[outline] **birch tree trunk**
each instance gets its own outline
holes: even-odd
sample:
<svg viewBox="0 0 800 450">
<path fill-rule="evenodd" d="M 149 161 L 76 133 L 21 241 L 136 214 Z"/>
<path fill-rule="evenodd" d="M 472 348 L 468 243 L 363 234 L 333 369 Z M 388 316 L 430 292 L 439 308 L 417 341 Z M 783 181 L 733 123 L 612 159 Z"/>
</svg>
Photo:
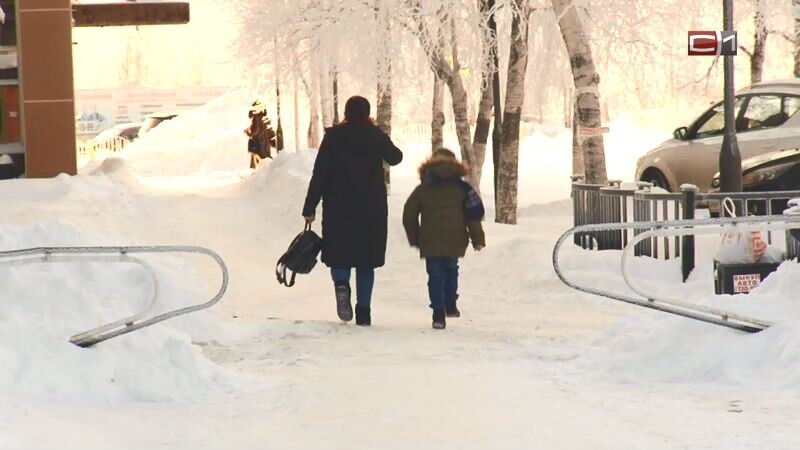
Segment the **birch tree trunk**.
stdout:
<svg viewBox="0 0 800 450">
<path fill-rule="evenodd" d="M 482 86 L 481 98 L 477 114 L 473 145 L 475 157 L 474 166 L 474 175 L 476 184 L 473 188 L 480 193 L 480 184 L 482 176 L 482 169 L 484 164 L 488 139 L 491 123 L 491 118 L 493 102 L 492 89 L 490 79 L 491 74 L 482 74 Z"/>
<path fill-rule="evenodd" d="M 577 10 L 571 0 L 552 0 L 553 7 L 570 60 L 576 96 L 577 123 L 579 138 L 581 128 L 601 128 L 601 113 L 599 97 L 599 76 L 594 65 L 588 39 Z M 585 182 L 593 184 L 607 184 L 607 177 L 604 150 L 604 142 L 602 134 L 580 139 L 583 152 L 583 159 L 585 170 Z"/>
<path fill-rule="evenodd" d="M 433 152 L 444 147 L 443 127 L 445 123 L 444 106 L 444 92 L 445 84 L 434 68 L 434 78 L 432 108 L 431 139 L 431 151 Z M 436 42 L 437 48 L 442 49 L 445 47 L 444 33 L 442 31 L 441 26 L 437 31 L 437 40 Z"/>
<path fill-rule="evenodd" d="M 503 141 L 498 173 L 498 188 L 495 221 L 499 223 L 510 224 L 517 224 L 518 164 L 521 111 L 524 99 L 525 85 L 524 85 L 528 59 L 528 23 L 529 7 L 528 0 L 514 0 L 517 9 L 512 20 L 511 35 L 506 95 L 503 122 Z"/>
<path fill-rule="evenodd" d="M 431 151 L 433 152 L 443 147 L 444 146 L 443 133 L 443 127 L 445 122 L 444 109 L 444 82 L 434 73 L 434 83 L 432 107 L 431 140 Z"/>
<path fill-rule="evenodd" d="M 573 106 L 572 131 L 572 177 L 578 177 L 585 178 L 585 171 L 582 146 L 577 134 L 577 111 Z"/>
<path fill-rule="evenodd" d="M 754 45 L 751 57 L 751 83 L 756 83 L 761 81 L 765 56 L 765 50 L 767 38 L 767 34 L 766 23 L 763 11 L 763 0 L 756 0 L 756 10 L 754 20 L 755 29 L 754 38 Z"/>
<path fill-rule="evenodd" d="M 280 72 L 276 70 L 275 74 L 276 96 L 277 120 L 276 137 L 276 154 L 284 150 L 284 140 L 282 123 L 281 112 L 281 92 L 280 87 L 281 85 Z"/>
<path fill-rule="evenodd" d="M 443 48 L 437 45 L 420 14 L 419 0 L 410 0 L 409 2 L 418 30 L 418 37 L 422 46 L 425 51 L 432 69 L 439 79 L 443 80 L 448 87 L 451 97 L 457 135 L 463 161 L 471 168 L 467 176 L 468 182 L 474 186 L 477 186 L 475 174 L 475 157 L 470 132 L 468 105 L 468 98 L 460 72 L 458 60 L 458 48 L 455 30 L 456 24 L 454 18 L 450 19 L 452 67 L 443 56 Z"/>
<path fill-rule="evenodd" d="M 298 152 L 300 151 L 300 125 L 299 102 L 298 81 L 295 77 L 293 89 L 294 93 L 293 97 L 294 117 L 294 135 L 295 151 Z"/>
<path fill-rule="evenodd" d="M 493 162 L 493 184 L 495 205 L 497 201 L 498 173 L 500 157 L 502 150 L 502 116 L 499 55 L 497 26 L 495 12 L 495 0 L 488 0 L 489 15 L 488 22 L 488 26 L 493 37 L 491 49 L 491 55 L 493 63 L 492 90 L 494 119 L 494 123 L 492 136 L 493 144 L 492 156 Z"/>
<path fill-rule="evenodd" d="M 330 69 L 326 58 L 321 58 L 318 62 L 319 89 L 321 104 L 322 123 L 325 128 L 333 126 L 333 112 L 332 91 L 331 87 L 332 83 L 330 79 Z"/>
<path fill-rule="evenodd" d="M 376 117 L 377 126 L 391 138 L 392 126 L 392 77 L 391 54 L 391 21 L 387 6 L 380 0 L 376 0 L 375 7 L 380 52 L 377 58 L 377 94 Z M 391 181 L 390 166 L 384 162 L 384 178 L 388 193 L 390 191 Z"/>
<path fill-rule="evenodd" d="M 467 93 L 464 87 L 462 79 L 457 69 L 455 69 L 448 85 L 451 97 L 457 136 L 462 155 L 462 159 L 468 166 L 470 170 L 467 176 L 468 181 L 472 186 L 477 187 L 478 183 L 476 172 L 475 156 L 470 134 L 469 116 L 468 109 L 468 98 Z"/>
<path fill-rule="evenodd" d="M 480 193 L 480 184 L 482 176 L 482 170 L 485 159 L 487 145 L 491 122 L 491 117 L 493 104 L 492 85 L 492 80 L 493 72 L 487 69 L 492 50 L 492 40 L 491 31 L 486 27 L 482 27 L 482 41 L 483 49 L 482 53 L 483 59 L 481 66 L 481 97 L 479 102 L 473 141 L 473 145 L 475 157 L 475 178 L 477 185 L 473 188 Z M 488 0 L 480 0 L 479 6 L 483 20 L 488 23 L 490 13 Z"/>
<path fill-rule="evenodd" d="M 338 71 L 338 67 L 334 66 L 332 69 L 332 82 L 333 104 L 333 125 L 336 125 L 340 123 L 339 106 L 339 92 Z"/>
<path fill-rule="evenodd" d="M 320 81 L 318 77 L 318 73 L 312 69 L 311 78 L 311 83 L 309 97 L 309 103 L 310 119 L 308 131 L 308 144 L 310 148 L 318 148 L 320 144 L 320 118 L 319 113 L 320 103 L 319 99 L 320 87 Z"/>
<path fill-rule="evenodd" d="M 792 14 L 794 18 L 794 47 L 793 51 L 794 59 L 794 75 L 796 78 L 800 78 L 800 0 L 792 0 Z"/>
<path fill-rule="evenodd" d="M 469 168 L 469 172 L 467 176 L 467 180 L 476 190 L 479 185 L 477 162 L 470 133 L 468 95 L 463 82 L 460 71 L 459 52 L 456 31 L 456 24 L 455 17 L 451 15 L 450 19 L 451 39 L 451 52 L 453 64 L 450 77 L 445 79 L 447 83 L 451 96 L 455 124 L 457 137 L 463 160 Z"/>
</svg>

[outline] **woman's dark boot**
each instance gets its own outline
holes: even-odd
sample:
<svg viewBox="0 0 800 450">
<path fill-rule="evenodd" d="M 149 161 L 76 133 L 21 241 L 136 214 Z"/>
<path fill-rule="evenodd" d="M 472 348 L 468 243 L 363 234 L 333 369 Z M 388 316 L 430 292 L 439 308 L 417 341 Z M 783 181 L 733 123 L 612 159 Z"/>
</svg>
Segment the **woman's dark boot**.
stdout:
<svg viewBox="0 0 800 450">
<path fill-rule="evenodd" d="M 367 306 L 356 305 L 355 312 L 356 324 L 362 326 L 371 326 L 371 307 Z"/>
<path fill-rule="evenodd" d="M 451 300 L 446 301 L 445 306 L 446 313 L 446 317 L 455 318 L 460 317 L 460 312 L 458 308 L 456 303 L 459 296 L 456 294 L 455 298 Z"/>
<path fill-rule="evenodd" d="M 445 308 L 438 308 L 433 310 L 432 324 L 432 328 L 437 329 L 445 329 L 446 325 L 445 318 Z"/>
<path fill-rule="evenodd" d="M 337 314 L 340 319 L 341 320 L 346 322 L 352 320 L 353 316 L 353 311 L 351 301 L 351 290 L 349 284 L 346 282 L 337 282 L 335 286 L 335 293 L 337 308 Z"/>
</svg>

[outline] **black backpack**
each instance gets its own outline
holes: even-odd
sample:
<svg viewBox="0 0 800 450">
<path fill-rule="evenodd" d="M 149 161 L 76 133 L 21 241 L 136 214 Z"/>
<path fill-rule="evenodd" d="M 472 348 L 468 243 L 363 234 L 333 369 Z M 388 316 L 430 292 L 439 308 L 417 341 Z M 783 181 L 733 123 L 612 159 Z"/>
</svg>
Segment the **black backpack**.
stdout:
<svg viewBox="0 0 800 450">
<path fill-rule="evenodd" d="M 305 274 L 310 273 L 317 262 L 317 256 L 321 250 L 322 246 L 322 240 L 316 233 L 311 230 L 311 225 L 307 224 L 303 232 L 296 236 L 285 253 L 279 259 L 276 266 L 276 276 L 279 283 L 289 287 L 293 286 L 295 281 L 295 277 L 297 273 Z M 290 279 L 287 279 L 287 270 L 292 272 Z"/>
<path fill-rule="evenodd" d="M 477 192 L 474 189 L 468 182 L 459 179 L 458 184 L 466 194 L 464 206 L 465 219 L 469 221 L 483 221 L 485 214 L 485 209 L 481 199 Z"/>
</svg>

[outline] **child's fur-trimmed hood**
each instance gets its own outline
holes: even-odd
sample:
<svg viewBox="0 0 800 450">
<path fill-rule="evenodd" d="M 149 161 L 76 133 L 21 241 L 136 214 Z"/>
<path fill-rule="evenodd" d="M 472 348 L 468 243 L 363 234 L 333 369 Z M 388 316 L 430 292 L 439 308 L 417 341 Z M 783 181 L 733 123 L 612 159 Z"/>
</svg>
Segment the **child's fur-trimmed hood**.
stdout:
<svg viewBox="0 0 800 450">
<path fill-rule="evenodd" d="M 421 164 L 418 170 L 420 179 L 423 183 L 429 181 L 458 179 L 468 175 L 468 167 L 463 163 L 456 159 L 444 156 L 440 156 L 434 155 Z"/>
</svg>

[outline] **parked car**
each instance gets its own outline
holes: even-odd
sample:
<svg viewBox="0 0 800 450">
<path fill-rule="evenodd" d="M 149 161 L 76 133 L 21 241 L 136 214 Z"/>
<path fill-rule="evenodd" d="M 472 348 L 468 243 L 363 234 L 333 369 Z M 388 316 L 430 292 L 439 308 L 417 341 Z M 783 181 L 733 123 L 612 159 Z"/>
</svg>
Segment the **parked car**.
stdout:
<svg viewBox="0 0 800 450">
<path fill-rule="evenodd" d="M 118 136 L 132 142 L 137 136 L 142 124 L 140 123 L 125 123 L 116 125 L 111 128 L 104 131 L 97 135 L 93 140 L 96 142 L 101 142 L 111 140 Z"/>
<path fill-rule="evenodd" d="M 680 127 L 674 131 L 672 139 L 666 141 L 645 155 L 637 161 L 636 180 L 650 182 L 669 191 L 677 191 L 683 183 L 695 184 L 704 192 L 711 188 L 710 182 L 719 168 L 719 159 L 724 123 L 724 107 L 720 101 L 701 115 L 689 127 Z M 738 92 L 735 101 L 735 111 L 738 146 L 743 160 L 774 151 L 800 147 L 800 114 L 796 114 L 800 106 L 800 80 L 781 80 L 757 83 Z"/>
<path fill-rule="evenodd" d="M 109 119 L 101 113 L 94 111 L 96 112 L 83 113 L 76 116 L 76 123 L 75 127 L 77 135 L 95 135 L 107 129 L 110 125 Z"/>
<path fill-rule="evenodd" d="M 170 120 L 178 116 L 178 113 L 166 112 L 160 112 L 147 115 L 142 124 L 138 132 L 139 139 L 151 130 L 165 121 Z"/>
<path fill-rule="evenodd" d="M 742 162 L 743 190 L 747 192 L 781 191 L 800 190 L 800 148 L 773 152 L 747 159 Z M 762 215 L 767 213 L 766 203 L 762 201 L 748 202 L 748 214 Z M 779 214 L 786 208 L 788 199 L 772 201 L 772 214 Z M 711 183 L 711 192 L 718 192 L 720 184 L 720 175 L 716 172 Z M 713 216 L 719 214 L 719 206 L 717 202 L 711 202 L 708 207 Z"/>
</svg>

